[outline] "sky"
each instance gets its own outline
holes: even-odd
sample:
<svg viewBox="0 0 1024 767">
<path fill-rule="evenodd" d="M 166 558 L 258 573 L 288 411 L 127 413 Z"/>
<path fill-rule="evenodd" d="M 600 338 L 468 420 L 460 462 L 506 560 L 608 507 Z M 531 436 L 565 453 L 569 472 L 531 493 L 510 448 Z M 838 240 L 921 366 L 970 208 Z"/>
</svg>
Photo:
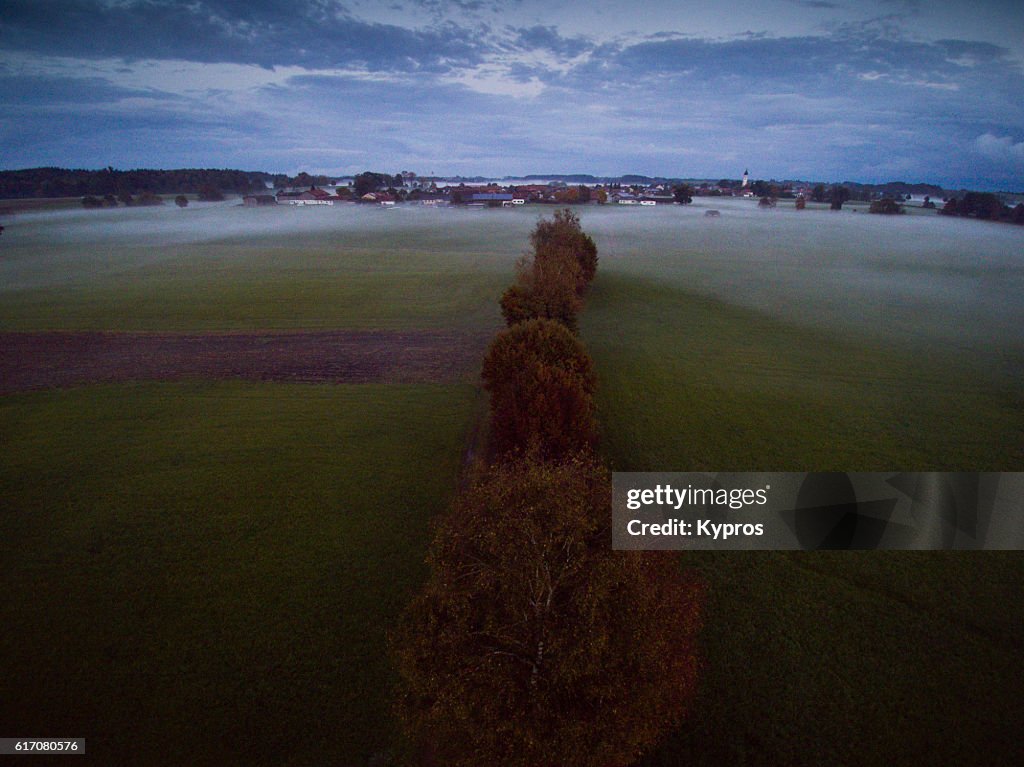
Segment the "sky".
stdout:
<svg viewBox="0 0 1024 767">
<path fill-rule="evenodd" d="M 532 173 L 640 174 L 687 178 L 737 178 L 748 168 L 752 178 L 866 182 L 921 181 L 957 188 L 1024 191 L 1024 4 L 1018 0 L 750 0 L 732 3 L 657 0 L 561 2 L 534 0 L 187 0 L 0 0 L 0 167 L 216 167 L 345 175 L 370 170 L 438 175 L 515 176 Z"/>
</svg>

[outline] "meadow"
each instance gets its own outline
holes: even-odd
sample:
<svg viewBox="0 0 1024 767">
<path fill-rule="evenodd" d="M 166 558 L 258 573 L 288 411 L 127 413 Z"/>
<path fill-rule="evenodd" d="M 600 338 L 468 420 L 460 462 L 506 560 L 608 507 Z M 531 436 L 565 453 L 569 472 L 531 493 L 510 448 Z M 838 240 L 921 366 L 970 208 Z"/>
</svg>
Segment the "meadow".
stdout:
<svg viewBox="0 0 1024 767">
<path fill-rule="evenodd" d="M 422 580 L 430 520 L 454 493 L 464 442 L 477 409 L 473 386 L 397 385 L 326 386 L 198 382 L 124 384 L 8 396 L 0 400 L 0 426 L 6 447 L 0 460 L 1 620 L 0 720 L 9 732 L 77 732 L 87 739 L 87 751 L 102 763 L 167 764 L 281 764 L 360 763 L 395 746 L 388 691 L 394 680 L 384 648 L 389 627 Z"/>
<path fill-rule="evenodd" d="M 396 613 L 423 577 L 428 524 L 450 498 L 483 404 L 474 379 L 429 384 L 305 385 L 219 381 L 137 382 L 0 396 L 0 541 L 0 570 L 9 598 L 1 604 L 0 719 L 25 732 L 47 726 L 86 737 L 93 753 L 136 754 L 149 763 L 363 763 L 397 748 L 387 704 L 390 676 L 383 641 Z M 597 367 L 604 453 L 622 470 L 1020 470 L 1024 462 L 1024 231 L 1014 227 L 920 215 L 888 218 L 847 211 L 760 211 L 748 200 L 700 200 L 689 208 L 581 208 L 582 223 L 600 247 L 601 264 L 580 325 Z M 691 556 L 709 582 L 704 679 L 693 719 L 649 761 L 744 764 L 966 761 L 981 751 L 997 763 L 1021 752 L 1010 729 L 1020 721 L 1024 559 L 1017 553 L 718 554 Z M 231 202 L 176 208 L 35 212 L 7 218 L 0 246 L 0 332 L 49 330 L 172 331 L 498 329 L 497 301 L 541 209 L 481 211 L 406 208 L 246 209 Z"/>
</svg>

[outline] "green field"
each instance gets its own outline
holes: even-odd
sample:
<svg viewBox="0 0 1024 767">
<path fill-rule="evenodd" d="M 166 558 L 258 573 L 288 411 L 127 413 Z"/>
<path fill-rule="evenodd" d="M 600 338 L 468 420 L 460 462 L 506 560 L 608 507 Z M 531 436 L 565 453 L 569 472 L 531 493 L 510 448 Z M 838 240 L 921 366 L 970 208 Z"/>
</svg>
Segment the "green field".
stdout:
<svg viewBox="0 0 1024 767">
<path fill-rule="evenodd" d="M 203 209 L 146 209 L 79 212 L 64 218 L 24 215 L 9 225 L 0 249 L 0 330 L 198 331 L 355 328 L 368 329 L 465 328 L 496 327 L 500 320 L 496 299 L 510 277 L 515 259 L 525 249 L 532 216 L 501 220 L 482 216 L 461 227 L 438 221 L 434 211 L 378 210 L 309 211 L 285 208 L 266 210 L 214 207 Z"/>
<path fill-rule="evenodd" d="M 705 668 L 693 715 L 683 729 L 646 760 L 644 765 L 822 765 L 1019 764 L 1022 751 L 1018 726 L 1024 718 L 1024 681 L 1022 677 L 1024 605 L 1020 595 L 1024 564 L 1019 552 L 827 552 L 805 553 L 755 552 L 704 552 L 688 561 L 703 572 L 710 585 L 704 636 Z"/>
<path fill-rule="evenodd" d="M 0 710 L 10 732 L 85 736 L 91 752 L 140 763 L 361 764 L 396 747 L 388 706 L 387 628 L 422 577 L 429 519 L 447 503 L 482 403 L 473 385 L 328 386 L 196 382 L 128 384 L 0 397 L 0 575 L 3 579 Z M 596 361 L 604 451 L 619 470 L 1020 470 L 1024 464 L 1024 267 L 1019 228 L 925 217 L 771 213 L 717 203 L 724 215 L 709 224 L 693 209 L 584 210 L 583 223 L 602 251 L 598 277 L 581 318 L 581 334 Z M 707 663 L 694 717 L 650 759 L 652 764 L 855 764 L 1005 762 L 1021 752 L 1011 728 L 1023 720 L 1024 560 L 1020 554 L 893 553 L 692 555 L 711 588 L 703 643 Z M 0 253 L 0 330 L 490 329 L 499 326 L 498 300 L 539 211 L 296 210 L 200 207 L 26 214 L 6 220 Z"/>
<path fill-rule="evenodd" d="M 599 371 L 599 405 L 607 452 L 616 469 L 624 471 L 768 471 L 1019 470 L 1024 464 L 1024 390 L 1011 371 L 1020 360 L 966 360 L 937 347 L 887 343 L 871 336 L 838 333 L 780 321 L 764 314 L 684 291 L 671 283 L 608 269 L 596 283 L 580 324 Z"/>
<path fill-rule="evenodd" d="M 971 764 L 983 753 L 987 764 L 1012 764 L 1024 755 L 1015 729 L 1024 718 L 1024 599 L 1024 559 L 1019 552 L 856 552 L 844 553 L 707 552 L 687 554 L 685 562 L 703 573 L 710 587 L 703 643 L 706 665 L 693 716 L 645 765 Z M 686 290 L 670 267 L 660 280 L 650 260 L 607 265 L 594 287 L 580 326 L 599 371 L 599 408 L 606 452 L 614 467 L 622 471 L 890 470 L 1020 470 L 1024 463 L 1024 393 L 1016 373 L 1021 361 L 1016 349 L 994 362 L 991 357 L 964 358 L 939 344 L 912 345 L 861 330 L 843 332 L 792 322 Z"/>
<path fill-rule="evenodd" d="M 0 721 L 9 733 L 86 736 L 88 751 L 102 763 L 169 764 L 283 764 L 360 763 L 395 746 L 387 692 L 392 680 L 385 650 L 386 630 L 423 577 L 428 524 L 454 492 L 466 433 L 475 414 L 476 396 L 471 386 L 299 386 L 220 383 L 126 385 L 7 397 L 0 401 L 0 426 L 6 446 L 0 458 L 0 574 L 6 595 L 0 602 L 0 658 Z"/>
</svg>

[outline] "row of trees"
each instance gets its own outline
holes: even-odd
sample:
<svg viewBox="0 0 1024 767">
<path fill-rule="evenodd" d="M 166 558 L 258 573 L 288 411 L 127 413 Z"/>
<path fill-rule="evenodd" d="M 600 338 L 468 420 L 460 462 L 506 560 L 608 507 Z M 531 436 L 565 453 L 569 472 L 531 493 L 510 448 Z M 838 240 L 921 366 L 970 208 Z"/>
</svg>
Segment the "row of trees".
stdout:
<svg viewBox="0 0 1024 767">
<path fill-rule="evenodd" d="M 102 198 L 90 195 L 83 197 L 82 202 L 83 207 L 90 209 L 109 207 L 117 207 L 122 204 L 127 207 L 138 206 L 150 206 L 163 205 L 164 201 L 161 197 L 150 192 L 144 192 L 136 198 L 132 194 L 125 193 L 115 196 L 111 194 L 105 195 Z M 207 187 L 200 191 L 197 198 L 201 201 L 219 201 L 225 198 L 216 188 Z M 187 207 L 189 203 L 188 198 L 184 195 L 179 194 L 174 199 L 175 204 L 181 208 Z"/>
<path fill-rule="evenodd" d="M 130 194 L 125 193 L 115 196 L 111 194 L 105 195 L 102 198 L 90 195 L 83 197 L 82 202 L 83 207 L 88 208 L 119 207 L 119 204 L 127 207 L 138 206 L 154 206 L 164 204 L 164 200 L 159 196 L 150 192 L 142 192 L 137 198 Z M 174 201 L 181 207 L 187 206 L 188 202 L 184 195 L 180 195 Z M 184 199 L 184 205 L 180 201 Z"/>
<path fill-rule="evenodd" d="M 539 222 L 531 237 L 532 252 L 518 263 L 516 284 L 501 299 L 508 325 L 491 343 L 483 364 L 483 382 L 491 397 L 490 462 L 480 467 L 437 526 L 428 558 L 431 573 L 423 590 L 408 608 L 392 642 L 401 684 L 397 710 L 423 763 L 454 765 L 590 765 L 608 767 L 630 764 L 680 720 L 694 693 L 697 669 L 695 639 L 699 621 L 699 585 L 680 571 L 678 558 L 666 552 L 618 552 L 611 549 L 611 481 L 597 454 L 594 365 L 574 332 L 576 316 L 548 310 L 573 298 L 576 310 L 596 272 L 598 250 L 569 209 Z M 516 313 L 508 313 L 508 295 L 516 295 Z"/>
<path fill-rule="evenodd" d="M 1003 204 L 995 194 L 989 193 L 968 192 L 961 198 L 950 198 L 939 211 L 941 215 L 971 217 L 986 220 L 998 221 L 1002 220 L 1017 224 L 1024 225 L 1024 203 L 1019 204 L 1013 208 Z"/>
<path fill-rule="evenodd" d="M 76 170 L 57 168 L 40 168 L 5 171 L 0 171 L 0 198 L 105 197 L 109 195 L 172 194 L 183 193 L 198 194 L 207 189 L 242 194 L 266 189 L 266 181 L 279 178 L 286 181 L 287 177 L 273 177 L 266 173 L 224 169 L 183 169 L 169 170 L 147 169 L 123 171 L 110 167 L 100 170 Z"/>
<path fill-rule="evenodd" d="M 519 259 L 516 265 L 516 282 L 504 292 L 500 300 L 502 314 L 509 327 L 531 319 L 550 319 L 560 322 L 575 334 L 577 327 L 577 316 L 582 304 L 582 298 L 596 274 L 598 260 L 597 249 L 593 239 L 582 230 L 578 216 L 569 209 L 557 210 L 552 219 L 540 219 L 531 235 L 531 251 Z"/>
</svg>

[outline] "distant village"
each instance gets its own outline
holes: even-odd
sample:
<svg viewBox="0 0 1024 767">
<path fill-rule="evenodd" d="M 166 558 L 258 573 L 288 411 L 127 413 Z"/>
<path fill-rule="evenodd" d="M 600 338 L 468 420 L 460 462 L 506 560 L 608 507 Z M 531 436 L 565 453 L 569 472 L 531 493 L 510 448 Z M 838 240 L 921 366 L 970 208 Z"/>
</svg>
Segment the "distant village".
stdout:
<svg viewBox="0 0 1024 767">
<path fill-rule="evenodd" d="M 398 203 L 413 203 L 430 206 L 459 205 L 470 207 L 510 207 L 531 204 L 608 204 L 648 206 L 691 202 L 694 196 L 729 197 L 813 198 L 814 186 L 789 183 L 751 182 L 747 172 L 739 179 L 691 184 L 666 182 L 644 183 L 571 183 L 561 180 L 552 180 L 545 183 L 451 182 L 431 178 L 422 180 L 414 173 L 405 171 L 394 176 L 369 173 L 337 180 L 330 184 L 286 187 L 264 193 L 243 195 L 243 205 L 250 206 L 287 204 L 292 205 L 375 204 L 389 207 Z M 820 184 L 816 194 L 824 200 L 825 188 Z"/>
<path fill-rule="evenodd" d="M 849 183 L 827 185 L 813 182 L 752 180 L 746 169 L 739 180 L 698 181 L 621 179 L 609 182 L 572 177 L 502 181 L 421 178 L 408 170 L 395 175 L 368 172 L 339 179 L 300 177 L 289 180 L 293 185 L 278 187 L 268 180 L 265 192 L 243 194 L 243 205 L 253 207 L 273 205 L 324 206 L 359 204 L 389 207 L 401 204 L 479 208 L 517 207 L 530 204 L 651 206 L 692 203 L 695 197 L 733 197 L 757 199 L 760 208 L 774 208 L 779 200 L 791 200 L 798 211 L 810 203 L 826 204 L 833 210 L 841 210 L 846 202 L 865 202 L 869 213 L 901 214 L 908 208 L 929 209 L 937 213 L 1024 224 L 1024 204 L 1018 195 L 968 192 L 951 193 L 932 185 L 894 182 L 878 186 Z M 709 208 L 704 215 L 717 216 L 720 212 Z"/>
<path fill-rule="evenodd" d="M 1024 224 L 1024 192 L 949 190 L 933 184 L 892 181 L 880 184 L 753 179 L 746 170 L 736 179 L 686 179 L 642 176 L 598 177 L 585 174 L 510 176 L 500 179 L 424 176 L 408 171 L 393 174 L 368 171 L 351 176 L 334 177 L 301 172 L 296 176 L 227 169 L 139 169 L 123 171 L 109 167 L 97 170 L 42 168 L 0 171 L 0 200 L 7 201 L 0 212 L 45 207 L 62 198 L 79 197 L 84 208 L 163 205 L 169 197 L 180 207 L 187 207 L 191 199 L 201 202 L 223 201 L 226 194 L 238 194 L 246 207 L 288 205 L 301 206 L 368 205 L 388 208 L 400 204 L 481 208 L 513 208 L 530 204 L 650 206 L 691 203 L 696 198 L 752 198 L 761 208 L 774 208 L 778 202 L 787 201 L 798 210 L 813 204 L 841 211 L 846 203 L 863 203 L 852 210 L 895 215 L 914 209 L 948 215 Z M 707 215 L 715 214 L 706 203 Z"/>
</svg>

